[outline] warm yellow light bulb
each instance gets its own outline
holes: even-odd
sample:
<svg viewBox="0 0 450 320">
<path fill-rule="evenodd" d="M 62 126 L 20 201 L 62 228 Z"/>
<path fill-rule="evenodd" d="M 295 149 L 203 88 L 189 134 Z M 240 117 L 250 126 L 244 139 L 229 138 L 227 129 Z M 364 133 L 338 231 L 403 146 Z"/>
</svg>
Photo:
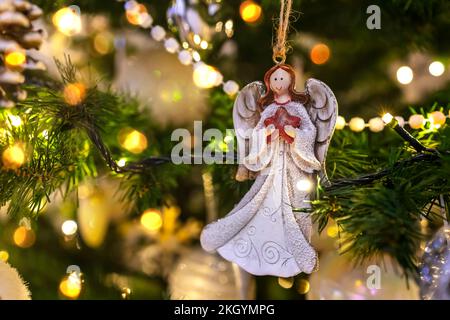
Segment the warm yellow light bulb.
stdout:
<svg viewBox="0 0 450 320">
<path fill-rule="evenodd" d="M 147 229 L 151 231 L 155 231 L 161 228 L 163 223 L 161 214 L 159 210 L 153 209 L 147 209 L 142 215 L 140 221 L 143 226 Z"/>
<path fill-rule="evenodd" d="M 430 74 L 436 77 L 438 77 L 442 75 L 445 71 L 445 67 L 443 63 L 439 61 L 433 61 L 429 66 L 429 70 Z"/>
<path fill-rule="evenodd" d="M 195 66 L 193 74 L 193 79 L 196 86 L 200 88 L 211 88 L 217 86 L 221 83 L 223 78 L 221 74 L 214 67 L 207 65 L 203 63 L 200 63 Z"/>
<path fill-rule="evenodd" d="M 78 298 L 81 292 L 82 287 L 81 284 L 81 279 L 76 274 L 72 274 L 68 276 L 67 276 L 60 282 L 59 289 L 62 294 L 68 298 L 73 299 L 74 299 Z"/>
<path fill-rule="evenodd" d="M 202 40 L 200 44 L 201 49 L 207 50 L 205 49 L 207 49 L 209 44 L 208 43 L 207 41 L 203 40 Z"/>
<path fill-rule="evenodd" d="M 11 52 L 6 54 L 5 59 L 6 64 L 9 66 L 10 66 L 14 67 L 23 65 L 26 61 L 26 56 L 24 52 L 20 51 L 13 51 Z"/>
<path fill-rule="evenodd" d="M 192 57 L 195 62 L 199 62 L 201 60 L 201 56 L 200 55 L 197 51 L 193 51 L 192 53 Z"/>
<path fill-rule="evenodd" d="M 346 122 L 345 118 L 341 116 L 338 116 L 336 120 L 336 124 L 335 127 L 337 130 L 341 130 L 345 128 Z"/>
<path fill-rule="evenodd" d="M 398 69 L 396 74 L 398 82 L 399 82 L 402 84 L 406 85 L 412 82 L 414 75 L 413 76 L 413 71 L 410 67 L 406 66 L 403 66 Z"/>
<path fill-rule="evenodd" d="M 67 104 L 74 106 L 80 104 L 84 99 L 86 94 L 86 90 L 85 86 L 81 83 L 72 83 L 66 85 L 63 92 L 64 98 Z"/>
<path fill-rule="evenodd" d="M 120 167 L 124 167 L 126 164 L 126 159 L 124 158 L 122 158 L 118 160 L 117 165 Z"/>
<path fill-rule="evenodd" d="M 22 124 L 22 119 L 18 116 L 10 114 L 9 116 L 8 114 L 9 123 L 10 121 L 11 126 L 16 127 L 20 127 Z"/>
<path fill-rule="evenodd" d="M 69 6 L 71 7 L 66 7 L 59 10 L 53 15 L 52 20 L 53 23 L 60 32 L 67 36 L 72 36 L 77 34 L 81 32 L 82 26 L 81 18 L 79 12 L 79 8 L 75 6 Z"/>
<path fill-rule="evenodd" d="M 0 252 L 0 261 L 7 262 L 9 258 L 9 253 L 7 251 L 3 250 L 1 251 Z"/>
<path fill-rule="evenodd" d="M 338 227 L 336 225 L 332 225 L 328 227 L 326 233 L 327 231 L 327 235 L 331 238 L 333 238 L 337 237 L 338 233 Z"/>
<path fill-rule="evenodd" d="M 32 229 L 28 229 L 24 226 L 19 226 L 15 231 L 13 235 L 13 239 L 15 244 L 19 247 L 23 248 L 27 248 L 31 247 L 34 243 L 36 238 L 34 231 Z"/>
<path fill-rule="evenodd" d="M 312 190 L 313 186 L 313 183 L 308 179 L 301 179 L 297 181 L 296 186 L 297 190 L 304 192 L 308 192 Z"/>
<path fill-rule="evenodd" d="M 440 111 L 434 111 L 429 115 L 429 119 L 432 125 L 436 127 L 436 126 L 439 127 L 445 124 L 446 120 L 446 117 L 444 113 Z"/>
<path fill-rule="evenodd" d="M 262 9 L 260 5 L 251 0 L 247 0 L 243 2 L 242 2 L 240 6 L 240 13 L 241 17 L 245 22 L 249 23 L 253 23 L 259 20 L 261 16 L 262 12 Z"/>
<path fill-rule="evenodd" d="M 147 28 L 150 27 L 153 22 L 153 21 L 152 17 L 148 14 L 148 12 L 146 8 L 143 4 L 139 4 L 137 3 L 133 6 L 132 6 L 126 10 L 126 17 L 129 23 L 143 27 Z"/>
<path fill-rule="evenodd" d="M 425 119 L 423 115 L 417 114 L 413 114 L 415 115 L 411 115 L 408 121 L 409 125 L 412 129 L 421 129 L 425 122 Z"/>
<path fill-rule="evenodd" d="M 350 120 L 349 125 L 350 129 L 355 132 L 359 132 L 363 131 L 365 127 L 365 120 L 359 117 L 355 117 Z"/>
<path fill-rule="evenodd" d="M 193 40 L 196 45 L 200 45 L 201 41 L 202 41 L 200 36 L 198 34 L 194 34 L 193 39 Z"/>
<path fill-rule="evenodd" d="M 70 236 L 74 235 L 77 231 L 78 230 L 78 226 L 76 222 L 72 220 L 67 220 L 62 224 L 61 229 L 64 235 Z"/>
<path fill-rule="evenodd" d="M 148 144 L 147 139 L 144 134 L 136 130 L 126 130 L 120 134 L 119 135 L 119 139 L 122 146 L 124 148 L 129 151 L 133 153 L 138 154 L 142 152 L 147 148 Z"/>
<path fill-rule="evenodd" d="M 22 166 L 25 162 L 26 156 L 25 158 L 25 153 L 21 145 L 17 144 L 7 148 L 3 151 L 2 158 L 3 166 L 8 169 L 17 169 Z"/>
<path fill-rule="evenodd" d="M 107 32 L 102 32 L 97 34 L 94 38 L 93 43 L 94 49 L 101 55 L 105 55 L 111 52 L 113 48 L 113 36 L 111 33 Z"/>
<path fill-rule="evenodd" d="M 383 115 L 382 118 L 383 122 L 386 124 L 390 123 L 394 118 L 390 113 L 387 113 Z"/>
</svg>

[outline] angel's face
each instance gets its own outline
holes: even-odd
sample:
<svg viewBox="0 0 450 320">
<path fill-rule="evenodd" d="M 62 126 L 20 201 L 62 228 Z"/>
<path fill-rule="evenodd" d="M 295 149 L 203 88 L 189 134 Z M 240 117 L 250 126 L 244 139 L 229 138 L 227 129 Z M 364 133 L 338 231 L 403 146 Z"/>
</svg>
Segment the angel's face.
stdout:
<svg viewBox="0 0 450 320">
<path fill-rule="evenodd" d="M 278 96 L 286 94 L 289 92 L 289 88 L 292 80 L 290 74 L 286 71 L 280 68 L 278 69 L 270 75 L 270 87 L 273 92 Z"/>
</svg>

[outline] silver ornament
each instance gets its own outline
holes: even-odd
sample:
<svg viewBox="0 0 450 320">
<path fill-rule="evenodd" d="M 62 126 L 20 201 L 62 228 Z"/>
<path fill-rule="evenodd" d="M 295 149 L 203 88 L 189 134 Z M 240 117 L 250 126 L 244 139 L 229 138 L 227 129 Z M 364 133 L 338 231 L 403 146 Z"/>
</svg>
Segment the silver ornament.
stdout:
<svg viewBox="0 0 450 320">
<path fill-rule="evenodd" d="M 216 32 L 216 23 L 218 23 L 217 14 L 221 6 L 220 1 L 203 1 L 181 0 L 173 0 L 172 3 L 167 12 L 167 16 L 169 23 L 179 31 L 180 37 L 182 42 L 187 42 L 192 47 L 199 47 L 200 42 L 195 42 L 193 38 L 195 36 L 202 40 L 210 41 L 212 37 Z"/>
<path fill-rule="evenodd" d="M 450 300 L 450 228 L 447 226 L 443 226 L 436 234 L 433 239 L 426 244 L 419 268 L 420 276 L 420 294 L 422 299 L 427 300 Z"/>
</svg>

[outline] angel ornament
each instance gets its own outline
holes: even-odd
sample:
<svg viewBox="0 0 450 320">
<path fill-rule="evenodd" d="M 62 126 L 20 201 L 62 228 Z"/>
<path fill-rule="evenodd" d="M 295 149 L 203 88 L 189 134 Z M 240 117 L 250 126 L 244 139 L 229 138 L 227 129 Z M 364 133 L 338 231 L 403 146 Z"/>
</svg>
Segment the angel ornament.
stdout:
<svg viewBox="0 0 450 320">
<path fill-rule="evenodd" d="M 229 214 L 204 228 L 201 235 L 201 245 L 207 251 L 216 251 L 224 258 L 235 263 L 248 272 L 255 275 L 270 275 L 282 277 L 291 277 L 302 272 L 310 273 L 317 269 L 318 263 L 317 253 L 310 243 L 312 225 L 311 218 L 308 213 L 292 211 L 296 208 L 306 208 L 310 205 L 308 201 L 317 175 L 326 181 L 325 158 L 334 129 L 337 115 L 337 101 L 332 91 L 323 83 L 314 79 L 309 79 L 306 84 L 306 93 L 295 91 L 295 72 L 288 64 L 278 64 L 267 71 L 264 78 L 264 85 L 260 82 L 253 82 L 242 89 L 236 99 L 233 110 L 233 118 L 238 144 L 238 150 L 243 159 L 240 163 L 236 177 L 240 181 L 250 178 L 255 178 L 255 182 L 248 192 Z"/>
</svg>

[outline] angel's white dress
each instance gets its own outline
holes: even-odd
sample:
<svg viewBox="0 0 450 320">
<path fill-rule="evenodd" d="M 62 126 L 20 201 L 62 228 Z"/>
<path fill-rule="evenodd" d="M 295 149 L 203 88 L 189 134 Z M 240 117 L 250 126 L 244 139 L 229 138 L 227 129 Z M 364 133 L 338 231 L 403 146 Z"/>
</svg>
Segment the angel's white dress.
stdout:
<svg viewBox="0 0 450 320">
<path fill-rule="evenodd" d="M 248 169 L 259 173 L 250 190 L 229 214 L 223 218 L 206 226 L 201 235 L 201 244 L 204 249 L 211 252 L 215 250 L 226 259 L 236 263 L 245 270 L 255 275 L 271 275 L 283 277 L 290 277 L 302 272 L 311 273 L 317 267 L 317 255 L 310 243 L 311 229 L 311 219 L 308 213 L 293 212 L 293 208 L 304 208 L 309 206 L 309 194 L 296 189 L 296 183 L 303 179 L 309 179 L 314 170 L 321 170 L 321 165 L 314 155 L 314 146 L 316 135 L 316 129 L 303 105 L 293 101 L 281 106 L 274 103 L 265 108 L 258 123 L 254 129 L 250 143 L 249 155 L 244 159 L 244 164 Z M 278 107 L 284 107 L 289 114 L 301 118 L 301 125 L 296 131 L 294 142 L 290 144 L 278 137 L 272 138 L 270 144 L 266 142 L 264 120 L 274 115 Z"/>
</svg>

